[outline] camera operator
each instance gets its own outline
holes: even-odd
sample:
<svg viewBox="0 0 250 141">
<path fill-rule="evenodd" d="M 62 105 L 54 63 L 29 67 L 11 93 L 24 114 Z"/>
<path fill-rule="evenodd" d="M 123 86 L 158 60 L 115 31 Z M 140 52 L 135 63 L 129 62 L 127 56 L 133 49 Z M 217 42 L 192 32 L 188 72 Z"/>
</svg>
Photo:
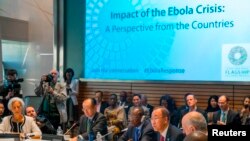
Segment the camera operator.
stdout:
<svg viewBox="0 0 250 141">
<path fill-rule="evenodd" d="M 14 69 L 10 69 L 7 71 L 7 75 L 6 80 L 3 86 L 1 86 L 0 99 L 2 99 L 3 102 L 5 107 L 7 107 L 7 106 L 8 102 L 11 98 L 16 97 L 22 98 L 22 94 L 20 93 L 21 89 L 21 85 L 18 83 L 23 82 L 23 79 L 21 78 L 19 79 L 17 78 L 18 74 L 16 70 Z M 4 116 L 10 115 L 11 113 L 8 108 L 6 108 L 4 112 Z"/>
<path fill-rule="evenodd" d="M 43 96 L 43 98 L 38 110 L 38 115 L 41 116 L 39 115 L 46 117 L 51 123 L 54 127 L 56 129 L 60 126 L 67 122 L 66 103 L 67 96 L 66 93 L 66 89 L 65 84 L 60 84 L 62 83 L 58 82 L 58 72 L 54 69 L 49 72 L 51 73 L 47 75 L 43 75 L 41 78 L 40 84 L 35 90 L 36 95 L 41 96 Z"/>
</svg>

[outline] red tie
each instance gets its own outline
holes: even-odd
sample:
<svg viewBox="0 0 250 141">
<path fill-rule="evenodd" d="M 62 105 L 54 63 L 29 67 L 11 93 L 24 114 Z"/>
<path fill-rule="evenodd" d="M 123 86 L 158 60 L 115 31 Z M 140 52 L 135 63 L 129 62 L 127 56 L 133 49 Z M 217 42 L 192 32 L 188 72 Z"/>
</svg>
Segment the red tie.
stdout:
<svg viewBox="0 0 250 141">
<path fill-rule="evenodd" d="M 160 137 L 160 141 L 165 141 L 164 137 L 161 135 Z"/>
</svg>

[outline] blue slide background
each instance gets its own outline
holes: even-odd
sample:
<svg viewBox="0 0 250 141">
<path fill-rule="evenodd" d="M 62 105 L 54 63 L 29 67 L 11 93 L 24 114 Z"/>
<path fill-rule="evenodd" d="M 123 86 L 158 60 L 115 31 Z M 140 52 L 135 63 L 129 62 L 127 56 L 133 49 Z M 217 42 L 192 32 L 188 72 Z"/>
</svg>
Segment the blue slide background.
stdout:
<svg viewBox="0 0 250 141">
<path fill-rule="evenodd" d="M 86 26 L 85 31 L 86 35 L 85 44 L 85 78 L 90 79 L 142 80 L 173 80 L 196 81 L 223 81 L 221 74 L 222 57 L 222 47 L 226 44 L 250 44 L 250 20 L 249 16 L 250 10 L 249 6 L 250 0 L 156 0 L 86 0 Z M 228 21 L 233 23 L 230 27 L 208 28 L 195 29 L 191 26 L 195 20 L 201 23 L 214 22 L 224 22 Z M 139 25 L 148 26 L 152 25 L 153 31 L 147 31 L 143 30 L 131 32 L 116 31 L 111 28 L 115 27 L 130 27 Z M 196 9 L 197 5 L 210 6 L 222 6 L 222 12 L 197 14 Z M 175 15 L 168 15 L 169 7 L 184 8 L 188 7 L 193 9 L 193 14 Z M 161 25 L 180 23 L 189 24 L 187 29 L 179 28 L 164 30 L 156 30 L 156 24 Z M 138 17 L 119 19 L 111 19 L 111 13 L 125 13 L 138 11 Z M 235 75 L 225 81 L 250 81 L 248 75 Z M 156 8 L 159 10 L 165 10 L 166 15 L 153 17 L 150 11 Z M 147 11 L 147 9 L 150 9 L 148 16 L 142 17 L 140 14 Z M 246 69 L 250 71 L 250 66 Z M 241 79 L 237 77 L 247 77 Z"/>
</svg>

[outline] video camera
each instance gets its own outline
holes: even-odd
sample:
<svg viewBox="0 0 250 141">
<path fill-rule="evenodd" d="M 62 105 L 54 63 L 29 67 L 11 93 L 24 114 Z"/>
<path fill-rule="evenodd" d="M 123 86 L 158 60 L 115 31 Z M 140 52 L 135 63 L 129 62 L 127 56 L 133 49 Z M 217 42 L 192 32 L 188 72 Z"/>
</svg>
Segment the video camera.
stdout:
<svg viewBox="0 0 250 141">
<path fill-rule="evenodd" d="M 20 79 L 11 80 L 13 81 L 8 81 L 8 83 L 7 87 L 9 90 L 20 89 L 21 87 L 22 86 L 18 83 L 25 81 L 24 80 L 23 78 L 18 78 Z"/>
</svg>

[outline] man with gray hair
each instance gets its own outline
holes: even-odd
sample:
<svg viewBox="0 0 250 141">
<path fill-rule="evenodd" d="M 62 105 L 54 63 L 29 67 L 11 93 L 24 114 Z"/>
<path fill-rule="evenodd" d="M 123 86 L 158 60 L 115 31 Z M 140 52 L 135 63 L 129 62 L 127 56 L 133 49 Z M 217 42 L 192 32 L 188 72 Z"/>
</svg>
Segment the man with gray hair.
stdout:
<svg viewBox="0 0 250 141">
<path fill-rule="evenodd" d="M 195 131 L 200 131 L 206 134 L 207 136 L 207 122 L 203 115 L 201 113 L 195 111 L 189 112 L 187 114 L 186 113 L 182 119 L 182 121 L 183 133 L 185 133 L 187 135 Z"/>
</svg>

